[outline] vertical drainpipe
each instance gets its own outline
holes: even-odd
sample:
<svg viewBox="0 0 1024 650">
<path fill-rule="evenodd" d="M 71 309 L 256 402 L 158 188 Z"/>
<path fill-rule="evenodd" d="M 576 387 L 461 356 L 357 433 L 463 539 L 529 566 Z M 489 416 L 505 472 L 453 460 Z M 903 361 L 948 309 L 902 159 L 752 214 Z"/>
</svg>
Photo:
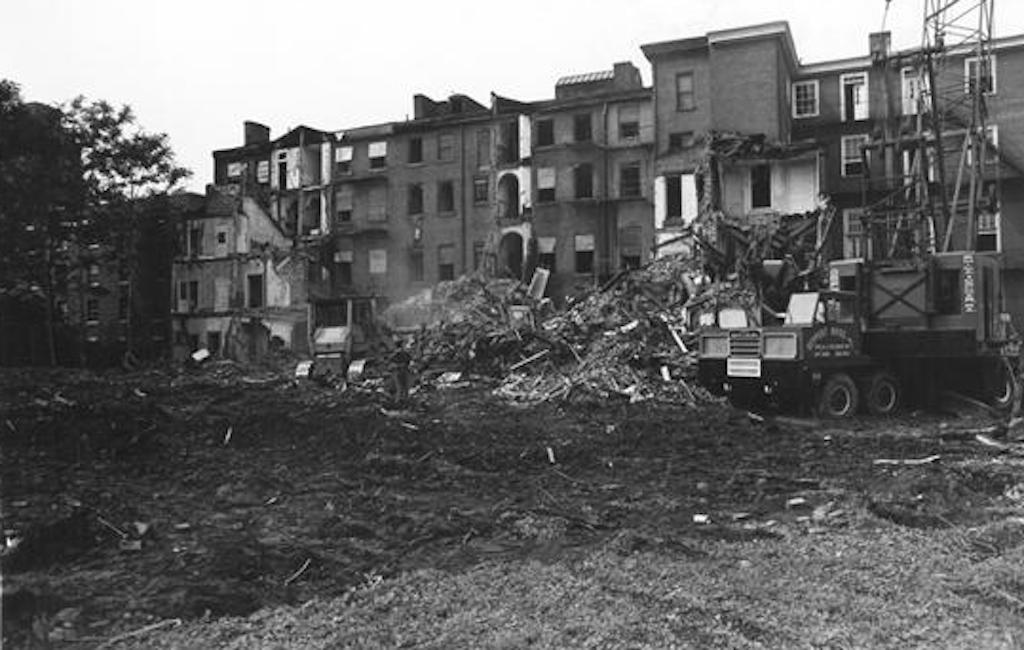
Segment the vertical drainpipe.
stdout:
<svg viewBox="0 0 1024 650">
<path fill-rule="evenodd" d="M 609 139 L 609 125 L 608 121 L 609 105 L 606 100 L 602 105 L 602 115 L 603 129 L 601 149 L 602 168 L 601 222 L 603 227 L 602 240 L 602 256 L 604 260 L 604 271 L 606 276 L 611 276 L 613 269 L 611 250 L 612 246 L 612 227 L 609 206 L 610 197 L 608 173 Z"/>
<path fill-rule="evenodd" d="M 467 202 L 466 180 L 467 176 L 466 171 L 467 160 L 466 143 L 466 125 L 465 122 L 459 127 L 460 147 L 461 155 L 459 160 L 461 181 L 460 184 L 460 197 L 461 207 L 460 211 L 461 241 L 461 251 L 462 273 L 466 273 L 468 269 L 467 260 L 467 256 L 468 226 L 467 221 L 470 208 Z"/>
</svg>

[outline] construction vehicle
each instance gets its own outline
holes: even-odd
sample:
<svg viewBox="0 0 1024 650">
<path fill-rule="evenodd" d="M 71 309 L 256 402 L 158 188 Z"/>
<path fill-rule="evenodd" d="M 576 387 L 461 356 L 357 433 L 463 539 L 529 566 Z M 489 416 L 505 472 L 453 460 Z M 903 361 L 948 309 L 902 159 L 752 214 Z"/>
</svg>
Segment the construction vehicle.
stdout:
<svg viewBox="0 0 1024 650">
<path fill-rule="evenodd" d="M 309 304 L 309 348 L 313 358 L 312 371 L 316 374 L 333 373 L 343 376 L 352 360 L 368 357 L 381 342 L 381 336 L 377 322 L 377 298 L 358 295 L 352 295 L 334 298 L 312 300 Z"/>
<path fill-rule="evenodd" d="M 1000 274 L 997 254 L 976 252 L 939 253 L 923 259 L 890 260 L 879 264 L 859 259 L 834 261 L 830 264 L 828 289 L 793 293 L 782 324 L 759 327 L 706 328 L 700 336 L 699 379 L 710 391 L 747 403 L 759 398 L 783 407 L 812 408 L 824 417 L 847 417 L 863 406 L 870 413 L 885 415 L 896 411 L 908 395 L 921 399 L 933 398 L 946 388 L 963 392 L 1003 410 L 1011 407 L 1017 388 L 1015 380 L 1020 344 L 1006 314 L 1000 312 Z"/>
</svg>

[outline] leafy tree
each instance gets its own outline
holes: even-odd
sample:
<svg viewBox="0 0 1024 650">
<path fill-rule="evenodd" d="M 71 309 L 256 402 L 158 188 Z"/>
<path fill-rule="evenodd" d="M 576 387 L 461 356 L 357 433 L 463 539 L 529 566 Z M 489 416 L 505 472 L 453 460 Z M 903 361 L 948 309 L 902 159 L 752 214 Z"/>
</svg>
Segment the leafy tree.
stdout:
<svg viewBox="0 0 1024 650">
<path fill-rule="evenodd" d="M 49 361 L 56 364 L 54 332 L 57 299 L 66 291 L 69 273 L 78 262 L 77 253 L 86 244 L 99 243 L 130 272 L 137 262 L 133 253 L 140 224 L 150 213 L 139 208 L 140 200 L 172 192 L 191 172 L 177 165 L 166 134 L 150 134 L 139 127 L 131 109 L 79 97 L 58 107 L 23 102 L 17 83 L 0 80 L 0 273 L 0 290 L 35 296 L 44 303 Z"/>
</svg>

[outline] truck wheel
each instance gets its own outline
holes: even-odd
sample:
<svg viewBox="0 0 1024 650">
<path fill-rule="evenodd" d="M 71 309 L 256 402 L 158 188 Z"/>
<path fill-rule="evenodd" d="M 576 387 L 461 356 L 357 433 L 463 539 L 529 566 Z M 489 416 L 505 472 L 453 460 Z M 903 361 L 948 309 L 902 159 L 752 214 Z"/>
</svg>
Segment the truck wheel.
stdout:
<svg viewBox="0 0 1024 650">
<path fill-rule="evenodd" d="M 1017 393 L 1020 388 L 1017 383 L 1014 371 L 1009 362 L 1003 359 L 998 364 L 994 370 L 994 374 L 991 381 L 991 390 L 989 400 L 990 405 L 1001 411 L 1009 411 L 1013 406 Z"/>
<path fill-rule="evenodd" d="M 875 415 L 891 415 L 899 409 L 901 395 L 899 382 L 892 373 L 881 371 L 871 376 L 865 397 L 866 405 L 869 412 Z"/>
<path fill-rule="evenodd" d="M 838 373 L 831 376 L 826 380 L 819 393 L 818 406 L 818 412 L 820 416 L 834 419 L 849 417 L 856 411 L 859 398 L 859 392 L 853 380 L 846 373 Z"/>
</svg>

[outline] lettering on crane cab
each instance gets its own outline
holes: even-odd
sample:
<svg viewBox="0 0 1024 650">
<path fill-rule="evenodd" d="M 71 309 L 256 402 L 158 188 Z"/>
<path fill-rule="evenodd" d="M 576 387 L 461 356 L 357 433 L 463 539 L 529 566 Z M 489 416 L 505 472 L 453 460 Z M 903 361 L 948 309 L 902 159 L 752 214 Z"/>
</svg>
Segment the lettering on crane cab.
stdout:
<svg viewBox="0 0 1024 650">
<path fill-rule="evenodd" d="M 974 313 L 976 310 L 975 285 L 975 260 L 973 254 L 964 254 L 962 261 L 962 280 L 963 284 L 962 313 Z"/>
<path fill-rule="evenodd" d="M 847 328 L 841 326 L 833 325 L 816 330 L 807 340 L 806 349 L 809 357 L 825 358 L 836 357 L 848 357 L 853 355 L 853 339 Z"/>
</svg>

